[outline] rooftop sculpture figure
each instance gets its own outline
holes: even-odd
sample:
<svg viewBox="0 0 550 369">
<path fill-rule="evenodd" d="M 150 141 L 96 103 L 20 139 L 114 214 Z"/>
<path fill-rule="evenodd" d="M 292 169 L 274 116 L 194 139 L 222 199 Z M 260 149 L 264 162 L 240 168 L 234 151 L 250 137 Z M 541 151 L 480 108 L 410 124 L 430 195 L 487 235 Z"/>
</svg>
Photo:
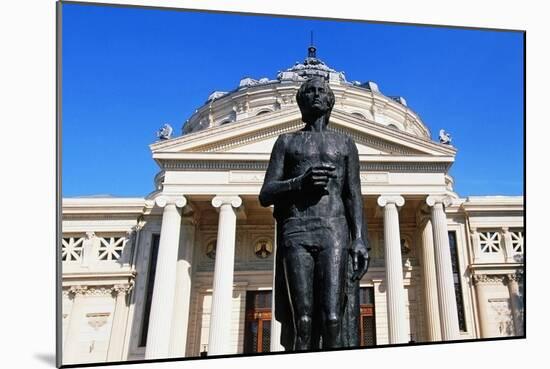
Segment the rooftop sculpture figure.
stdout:
<svg viewBox="0 0 550 369">
<path fill-rule="evenodd" d="M 452 141 L 451 135 L 443 129 L 442 128 L 439 132 L 439 139 L 440 143 L 450 145 Z"/>
<path fill-rule="evenodd" d="M 170 139 L 173 131 L 173 128 L 168 124 L 164 124 L 157 132 L 157 137 L 161 140 L 166 140 Z"/>
<path fill-rule="evenodd" d="M 359 281 L 368 269 L 369 260 L 360 183 L 358 151 L 353 140 L 346 135 L 327 130 L 330 114 L 335 102 L 334 94 L 324 79 L 314 77 L 303 83 L 297 93 L 296 97 L 305 127 L 298 131 L 280 135 L 273 147 L 269 164 L 259 198 L 263 206 L 274 205 L 274 216 L 277 221 L 278 244 L 276 254 L 275 297 L 275 318 L 281 322 L 281 343 L 288 351 L 359 346 Z"/>
</svg>

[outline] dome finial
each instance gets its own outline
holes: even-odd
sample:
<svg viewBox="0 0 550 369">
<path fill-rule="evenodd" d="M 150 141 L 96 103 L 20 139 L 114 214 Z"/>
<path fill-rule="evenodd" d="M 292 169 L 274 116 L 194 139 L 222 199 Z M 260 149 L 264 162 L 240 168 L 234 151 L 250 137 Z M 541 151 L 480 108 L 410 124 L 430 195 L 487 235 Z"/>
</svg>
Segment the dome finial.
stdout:
<svg viewBox="0 0 550 369">
<path fill-rule="evenodd" d="M 316 58 L 316 48 L 313 43 L 313 31 L 310 31 L 310 45 L 308 48 L 308 57 L 311 58 Z"/>
</svg>

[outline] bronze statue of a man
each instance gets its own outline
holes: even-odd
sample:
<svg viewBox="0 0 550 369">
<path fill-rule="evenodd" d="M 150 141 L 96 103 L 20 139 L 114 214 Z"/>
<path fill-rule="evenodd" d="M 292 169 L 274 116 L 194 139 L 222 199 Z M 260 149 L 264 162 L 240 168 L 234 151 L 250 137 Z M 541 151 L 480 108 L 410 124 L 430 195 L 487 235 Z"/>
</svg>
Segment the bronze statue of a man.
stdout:
<svg viewBox="0 0 550 369">
<path fill-rule="evenodd" d="M 369 259 L 366 238 L 360 182 L 358 153 L 354 141 L 346 135 L 326 130 L 335 100 L 334 95 L 327 82 L 319 78 L 312 78 L 303 83 L 296 96 L 305 127 L 299 131 L 280 135 L 274 145 L 259 199 L 262 206 L 274 205 L 274 216 L 277 221 L 278 242 L 276 258 L 275 295 L 275 318 L 282 323 L 281 342 L 287 351 L 358 346 L 359 280 L 367 272 Z"/>
</svg>

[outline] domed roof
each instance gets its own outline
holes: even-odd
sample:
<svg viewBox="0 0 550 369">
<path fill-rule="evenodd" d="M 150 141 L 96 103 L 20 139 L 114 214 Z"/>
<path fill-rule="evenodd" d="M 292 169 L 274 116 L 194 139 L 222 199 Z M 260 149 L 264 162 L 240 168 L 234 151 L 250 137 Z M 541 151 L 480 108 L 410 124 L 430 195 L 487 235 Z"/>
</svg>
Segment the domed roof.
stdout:
<svg viewBox="0 0 550 369">
<path fill-rule="evenodd" d="M 198 108 L 182 127 L 182 133 L 186 134 L 247 119 L 261 114 L 298 109 L 295 99 L 296 92 L 301 84 L 306 80 L 314 77 L 323 79 L 329 83 L 339 103 L 337 108 L 351 115 L 392 128 L 406 131 L 415 135 L 430 138 L 429 131 L 416 114 L 408 107 L 404 98 L 400 97 L 387 96 L 381 93 L 377 84 L 371 81 L 363 82 L 356 81 L 348 82 L 343 71 L 338 71 L 328 65 L 324 61 L 317 57 L 317 48 L 312 45 L 308 47 L 307 57 L 301 62 L 297 62 L 292 66 L 283 71 L 278 72 L 275 79 L 265 78 L 255 79 L 248 77 L 242 78 L 236 88 L 231 91 L 215 91 L 210 94 L 205 104 Z"/>
</svg>

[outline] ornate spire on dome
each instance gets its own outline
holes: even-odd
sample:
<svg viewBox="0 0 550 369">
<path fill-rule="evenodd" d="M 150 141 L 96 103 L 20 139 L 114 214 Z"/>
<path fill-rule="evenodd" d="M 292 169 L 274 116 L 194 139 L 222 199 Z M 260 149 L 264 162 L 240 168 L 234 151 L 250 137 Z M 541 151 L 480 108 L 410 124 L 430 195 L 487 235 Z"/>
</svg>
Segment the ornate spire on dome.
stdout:
<svg viewBox="0 0 550 369">
<path fill-rule="evenodd" d="M 346 82 L 344 72 L 339 72 L 327 66 L 325 62 L 318 58 L 316 54 L 317 49 L 313 44 L 313 36 L 312 34 L 311 44 L 308 48 L 308 53 L 306 59 L 301 63 L 296 61 L 295 65 L 282 72 L 277 75 L 277 79 L 281 81 L 289 80 L 294 81 L 303 81 L 314 77 L 323 78 L 331 83 L 339 83 Z"/>
<path fill-rule="evenodd" d="M 311 38 L 310 45 L 308 49 L 308 58 L 316 58 L 316 47 L 314 46 L 313 37 L 313 31 L 311 31 Z"/>
</svg>

